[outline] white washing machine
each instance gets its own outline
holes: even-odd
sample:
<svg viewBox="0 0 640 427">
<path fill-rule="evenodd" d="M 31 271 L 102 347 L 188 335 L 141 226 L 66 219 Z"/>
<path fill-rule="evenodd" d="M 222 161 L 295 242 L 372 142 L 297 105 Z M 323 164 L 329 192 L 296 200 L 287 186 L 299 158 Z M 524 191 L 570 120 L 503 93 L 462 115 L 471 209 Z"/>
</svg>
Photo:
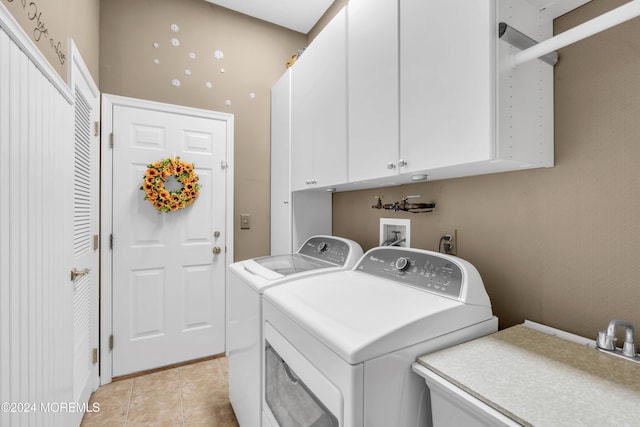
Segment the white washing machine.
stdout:
<svg viewBox="0 0 640 427">
<path fill-rule="evenodd" d="M 264 341 L 263 372 L 263 426 L 274 427 L 307 426 L 382 427 L 431 426 L 429 393 L 423 378 L 412 372 L 411 365 L 418 356 L 495 332 L 498 326 L 497 318 L 493 316 L 489 299 L 478 271 L 469 263 L 459 258 L 423 250 L 389 247 L 379 247 L 367 252 L 354 269 L 305 278 L 267 290 L 263 296 Z"/>
<path fill-rule="evenodd" d="M 261 417 L 261 386 L 262 325 L 261 316 L 262 310 L 261 295 L 266 289 L 301 278 L 336 270 L 351 269 L 363 254 L 362 248 L 355 241 L 332 236 L 313 236 L 306 241 L 295 254 L 270 256 L 247 260 L 232 264 L 228 267 L 227 290 L 227 319 L 226 342 L 229 370 L 229 399 L 241 427 L 255 427 L 260 425 Z"/>
</svg>

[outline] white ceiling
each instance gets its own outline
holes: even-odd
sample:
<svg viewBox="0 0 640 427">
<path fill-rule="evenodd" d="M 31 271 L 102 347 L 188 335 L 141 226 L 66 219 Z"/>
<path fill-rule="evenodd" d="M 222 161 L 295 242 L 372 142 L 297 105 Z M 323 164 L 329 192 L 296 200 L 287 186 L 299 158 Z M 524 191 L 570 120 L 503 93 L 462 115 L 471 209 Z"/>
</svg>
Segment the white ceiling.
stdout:
<svg viewBox="0 0 640 427">
<path fill-rule="evenodd" d="M 333 0 L 206 0 L 212 3 L 265 21 L 266 21 L 306 34 L 307 34 L 333 2 Z"/>
</svg>

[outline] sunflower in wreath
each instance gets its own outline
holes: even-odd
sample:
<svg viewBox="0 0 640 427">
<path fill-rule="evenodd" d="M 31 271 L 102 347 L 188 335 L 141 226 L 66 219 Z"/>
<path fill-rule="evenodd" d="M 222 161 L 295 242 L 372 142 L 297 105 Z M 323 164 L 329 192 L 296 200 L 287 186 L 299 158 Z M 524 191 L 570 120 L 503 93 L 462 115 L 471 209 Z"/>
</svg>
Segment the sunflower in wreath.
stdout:
<svg viewBox="0 0 640 427">
<path fill-rule="evenodd" d="M 198 183 L 198 177 L 194 171 L 194 165 L 180 160 L 179 155 L 174 158 L 167 158 L 147 165 L 148 168 L 145 174 L 143 183 L 140 189 L 145 192 L 145 200 L 148 200 L 159 212 L 164 213 L 184 208 L 194 203 L 199 194 L 200 185 Z M 177 182 L 183 187 L 175 191 L 170 191 L 165 188 L 165 184 L 170 176 L 173 176 Z"/>
</svg>

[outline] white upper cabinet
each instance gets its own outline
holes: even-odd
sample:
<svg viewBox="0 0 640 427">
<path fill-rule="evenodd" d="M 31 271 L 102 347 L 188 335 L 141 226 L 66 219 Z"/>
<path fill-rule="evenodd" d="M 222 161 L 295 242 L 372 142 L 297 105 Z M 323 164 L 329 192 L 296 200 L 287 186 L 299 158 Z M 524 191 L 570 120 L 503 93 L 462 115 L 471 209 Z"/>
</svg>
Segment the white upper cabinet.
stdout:
<svg viewBox="0 0 640 427">
<path fill-rule="evenodd" d="M 495 90 L 494 65 L 497 30 L 495 23 L 495 9 L 492 1 L 446 0 L 404 0 L 401 9 L 400 43 L 401 97 L 400 112 L 401 158 L 407 163 L 401 172 L 414 172 L 491 159 L 493 155 Z"/>
<path fill-rule="evenodd" d="M 350 0 L 348 12 L 348 111 L 349 181 L 359 181 L 397 174 L 399 153 L 398 100 L 399 89 L 398 48 L 398 0 Z"/>
<path fill-rule="evenodd" d="M 343 189 L 411 182 L 411 176 L 424 173 L 432 180 L 553 165 L 553 67 L 537 59 L 513 68 L 509 56 L 520 51 L 498 38 L 498 22 L 505 22 L 539 42 L 552 36 L 552 19 L 526 0 L 492 0 L 473 2 L 465 0 L 350 0 L 348 26 L 349 184 Z"/>
<path fill-rule="evenodd" d="M 347 182 L 347 114 L 346 65 L 346 9 L 342 9 L 314 40 L 292 67 L 291 106 L 291 134 L 292 190 L 301 190 L 311 188 L 330 186 Z"/>
<path fill-rule="evenodd" d="M 498 22 L 505 21 L 537 41 L 552 37 L 552 21 L 525 0 L 507 0 L 470 2 L 466 0 L 403 0 L 400 14 L 400 157 L 407 163 L 401 173 L 428 173 L 430 180 L 535 167 L 549 167 L 553 165 L 553 67 L 539 60 L 513 68 L 509 62 L 510 54 L 519 51 L 497 37 Z"/>
<path fill-rule="evenodd" d="M 350 0 L 347 12 L 345 7 L 320 33 L 294 66 L 292 77 L 292 189 L 328 188 L 351 189 L 407 183 L 425 174 L 432 180 L 539 167 L 553 167 L 553 66 L 537 59 L 514 67 L 510 58 L 520 50 L 498 38 L 498 23 L 504 22 L 538 42 L 552 37 L 553 18 L 527 0 Z"/>
</svg>

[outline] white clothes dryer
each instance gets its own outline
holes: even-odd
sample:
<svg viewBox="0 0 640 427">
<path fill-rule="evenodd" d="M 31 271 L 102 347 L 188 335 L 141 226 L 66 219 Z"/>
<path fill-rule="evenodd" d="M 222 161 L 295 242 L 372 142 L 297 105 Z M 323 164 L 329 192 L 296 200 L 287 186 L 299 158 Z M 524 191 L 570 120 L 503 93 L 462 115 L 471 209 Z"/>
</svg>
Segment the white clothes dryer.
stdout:
<svg viewBox="0 0 640 427">
<path fill-rule="evenodd" d="M 400 427 L 429 426 L 431 421 L 429 394 L 423 379 L 411 371 L 411 366 L 418 356 L 495 332 L 498 325 L 497 318 L 493 316 L 490 301 L 479 273 L 470 263 L 456 257 L 423 250 L 380 246 L 367 252 L 354 269 L 305 278 L 267 290 L 263 296 L 264 339 L 263 374 L 263 426 L 274 427 L 334 426 L 347 427 Z"/>
<path fill-rule="evenodd" d="M 333 236 L 320 235 L 309 238 L 295 254 L 269 256 L 232 263 L 228 268 L 227 285 L 227 314 L 226 347 L 229 369 L 229 399 L 241 427 L 255 427 L 261 424 L 261 380 L 263 376 L 261 371 L 262 341 L 262 294 L 266 289 L 305 277 L 343 269 L 351 269 L 361 257 L 363 253 L 362 248 L 354 241 Z"/>
</svg>

